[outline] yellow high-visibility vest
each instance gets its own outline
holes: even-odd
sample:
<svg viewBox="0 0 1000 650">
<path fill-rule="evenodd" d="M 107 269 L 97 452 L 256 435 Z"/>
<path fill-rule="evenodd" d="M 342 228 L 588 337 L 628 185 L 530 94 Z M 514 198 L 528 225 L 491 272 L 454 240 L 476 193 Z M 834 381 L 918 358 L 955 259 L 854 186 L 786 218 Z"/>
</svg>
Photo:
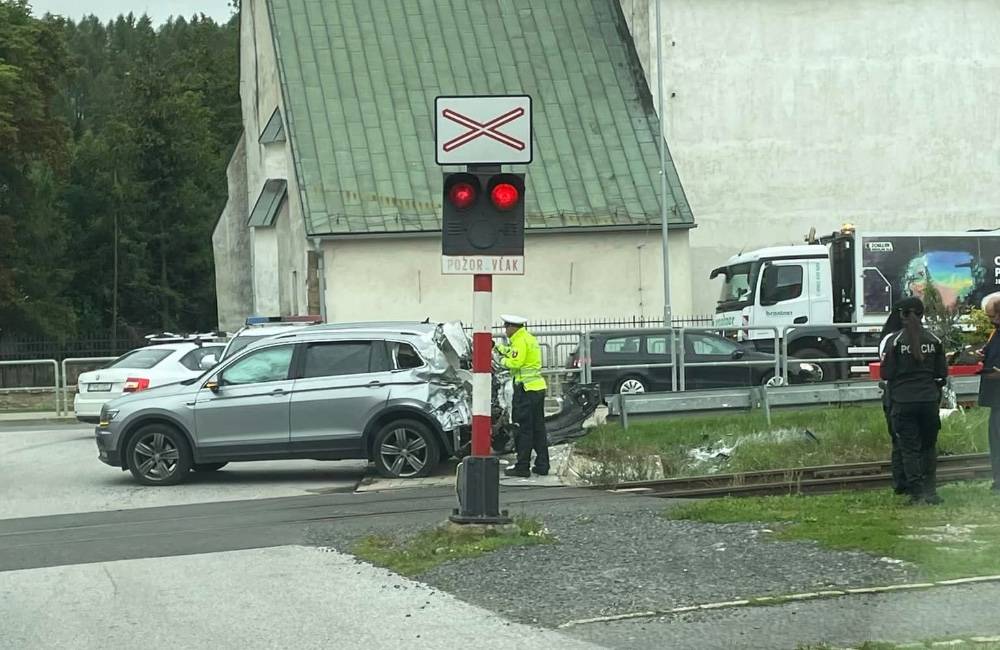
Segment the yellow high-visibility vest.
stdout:
<svg viewBox="0 0 1000 650">
<path fill-rule="evenodd" d="M 496 345 L 497 349 L 502 355 L 502 365 L 511 371 L 515 385 L 522 385 L 526 391 L 539 391 L 546 390 L 547 386 L 542 374 L 542 354 L 537 339 L 522 326 L 510 337 L 510 345 Z"/>
</svg>

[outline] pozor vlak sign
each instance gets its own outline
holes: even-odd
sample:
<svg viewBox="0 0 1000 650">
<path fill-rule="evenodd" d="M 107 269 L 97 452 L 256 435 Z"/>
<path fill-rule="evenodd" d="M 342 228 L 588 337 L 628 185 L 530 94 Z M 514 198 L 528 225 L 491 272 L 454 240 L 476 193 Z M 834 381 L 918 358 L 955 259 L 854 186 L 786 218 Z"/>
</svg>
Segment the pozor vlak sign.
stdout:
<svg viewBox="0 0 1000 650">
<path fill-rule="evenodd" d="M 532 157 L 531 96 L 515 95 L 511 96 L 440 96 L 435 99 L 436 161 L 441 165 L 465 165 L 468 171 L 443 174 L 442 219 L 442 274 L 522 275 L 524 270 L 525 175 L 521 173 L 502 173 L 501 164 L 530 164 Z"/>
</svg>

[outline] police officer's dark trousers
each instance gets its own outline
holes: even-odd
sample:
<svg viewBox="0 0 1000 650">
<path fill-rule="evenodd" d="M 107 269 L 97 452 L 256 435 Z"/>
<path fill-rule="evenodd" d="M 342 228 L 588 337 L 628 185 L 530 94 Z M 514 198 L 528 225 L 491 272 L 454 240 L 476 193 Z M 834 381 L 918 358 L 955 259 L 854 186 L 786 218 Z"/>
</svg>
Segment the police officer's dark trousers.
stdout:
<svg viewBox="0 0 1000 650">
<path fill-rule="evenodd" d="M 901 451 L 903 468 L 906 482 L 906 492 L 913 498 L 921 498 L 936 495 L 936 474 L 937 460 L 936 445 L 940 424 L 938 402 L 892 403 L 892 425 Z"/>
<path fill-rule="evenodd" d="M 898 440 L 893 428 L 891 412 L 892 404 L 888 392 L 888 388 L 886 386 L 883 393 L 883 409 L 887 427 L 891 443 L 891 464 L 892 486 L 897 493 L 901 493 L 905 491 L 906 480 L 902 462 L 902 454 Z"/>
<path fill-rule="evenodd" d="M 527 391 L 520 385 L 515 385 L 513 400 L 513 418 L 519 427 L 516 442 L 517 461 L 515 468 L 522 470 L 529 470 L 533 450 L 535 453 L 535 469 L 537 473 L 546 474 L 550 468 L 547 433 L 545 427 L 544 410 L 546 391 Z"/>
</svg>

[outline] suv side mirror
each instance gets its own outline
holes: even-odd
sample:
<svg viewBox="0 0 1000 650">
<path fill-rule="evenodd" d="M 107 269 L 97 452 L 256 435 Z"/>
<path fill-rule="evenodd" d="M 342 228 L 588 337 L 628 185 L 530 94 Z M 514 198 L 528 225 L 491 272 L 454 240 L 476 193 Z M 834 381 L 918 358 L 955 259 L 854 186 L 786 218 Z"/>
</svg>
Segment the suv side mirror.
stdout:
<svg viewBox="0 0 1000 650">
<path fill-rule="evenodd" d="M 733 360 L 737 360 L 742 359 L 745 355 L 745 350 L 741 349 L 737 349 L 732 352 L 731 357 Z"/>
<path fill-rule="evenodd" d="M 214 375 L 208 379 L 204 385 L 204 388 L 206 388 L 216 394 L 220 389 L 220 381 L 218 375 Z"/>
<path fill-rule="evenodd" d="M 210 369 L 219 363 L 215 354 L 209 354 L 202 357 L 199 363 L 200 370 L 206 370 Z"/>
</svg>

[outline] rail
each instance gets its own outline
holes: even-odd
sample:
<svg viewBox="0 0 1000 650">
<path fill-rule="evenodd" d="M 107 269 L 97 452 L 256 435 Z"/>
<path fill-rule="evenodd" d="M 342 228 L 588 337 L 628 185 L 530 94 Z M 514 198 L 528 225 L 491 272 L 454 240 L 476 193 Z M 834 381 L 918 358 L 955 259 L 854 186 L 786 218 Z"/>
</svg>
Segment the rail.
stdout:
<svg viewBox="0 0 1000 650">
<path fill-rule="evenodd" d="M 53 368 L 53 391 L 55 403 L 55 411 L 57 415 L 64 415 L 60 408 L 59 386 L 60 382 L 59 367 L 58 362 L 54 359 L 39 359 L 37 360 L 24 360 L 0 361 L 0 366 L 30 366 L 51 365 Z M 21 392 L 29 392 L 41 390 L 48 390 L 48 386 L 42 387 L 23 387 L 3 388 L 2 392 L 10 393 Z"/>
<path fill-rule="evenodd" d="M 731 474 L 724 474 L 646 481 L 627 482 L 610 485 L 592 486 L 593 489 L 666 498 L 696 498 L 730 496 L 757 496 L 787 494 L 813 494 L 853 489 L 872 489 L 886 487 L 891 484 L 890 460 L 863 463 L 779 469 Z M 938 457 L 937 483 L 991 478 L 992 472 L 988 453 Z"/>
</svg>

